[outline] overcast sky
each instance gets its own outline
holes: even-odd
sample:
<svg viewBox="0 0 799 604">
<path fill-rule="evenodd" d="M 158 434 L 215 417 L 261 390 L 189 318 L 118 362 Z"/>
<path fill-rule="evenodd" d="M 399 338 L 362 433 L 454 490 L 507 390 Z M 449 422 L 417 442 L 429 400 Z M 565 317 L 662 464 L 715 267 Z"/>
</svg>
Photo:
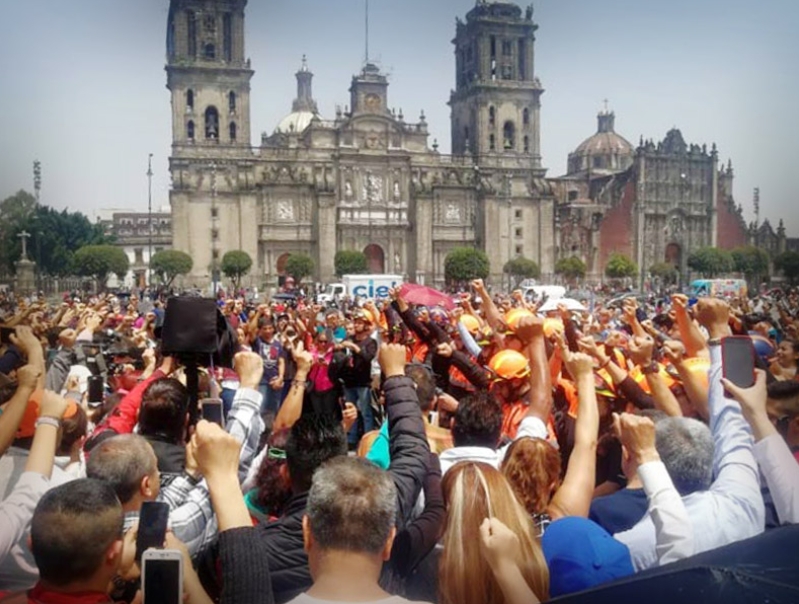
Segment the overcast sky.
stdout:
<svg viewBox="0 0 799 604">
<path fill-rule="evenodd" d="M 736 174 L 735 195 L 751 220 L 753 187 L 761 187 L 761 217 L 784 218 L 790 235 L 799 236 L 799 215 L 795 160 L 799 131 L 799 35 L 799 0 L 538 0 L 535 4 L 537 31 L 535 69 L 546 90 L 542 98 L 542 154 L 551 177 L 565 173 L 567 153 L 596 131 L 596 115 L 606 97 L 616 114 L 616 130 L 636 145 L 640 136 L 661 140 L 670 127 L 679 127 L 688 143 L 717 143 L 722 161 L 731 157 Z M 43 164 L 42 203 L 94 215 L 99 208 L 147 209 L 147 155 L 154 153 L 153 206 L 168 204 L 168 157 L 171 142 L 170 105 L 164 70 L 168 0 L 0 0 L 0 104 L 0 200 L 22 188 L 32 190 L 32 162 L 37 157 Z M 294 76 L 305 53 L 314 74 L 314 93 L 324 118 L 333 118 L 336 104 L 347 104 L 350 79 L 362 66 L 364 55 L 364 0 L 249 0 L 246 49 L 256 73 L 251 86 L 253 144 L 289 111 L 296 89 Z M 449 152 L 449 91 L 454 85 L 453 25 L 474 5 L 474 0 L 371 0 L 371 49 L 381 66 L 390 73 L 389 105 L 403 109 L 407 120 L 415 120 L 424 108 L 433 138 L 438 138 L 442 152 Z"/>
</svg>

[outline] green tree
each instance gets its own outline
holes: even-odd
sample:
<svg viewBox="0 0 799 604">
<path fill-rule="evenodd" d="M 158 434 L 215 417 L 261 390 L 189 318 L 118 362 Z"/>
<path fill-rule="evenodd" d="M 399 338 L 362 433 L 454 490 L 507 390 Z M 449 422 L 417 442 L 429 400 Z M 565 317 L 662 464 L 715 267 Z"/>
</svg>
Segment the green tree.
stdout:
<svg viewBox="0 0 799 604">
<path fill-rule="evenodd" d="M 799 252 L 793 251 L 785 251 L 774 258 L 774 265 L 777 270 L 781 271 L 784 277 L 788 281 L 791 286 L 795 286 L 799 284 Z"/>
<path fill-rule="evenodd" d="M 224 254 L 221 264 L 221 269 L 224 275 L 233 281 L 234 291 L 239 289 L 242 277 L 248 273 L 252 266 L 252 259 L 247 253 L 241 250 L 232 250 Z"/>
<path fill-rule="evenodd" d="M 286 259 L 285 268 L 286 274 L 294 278 L 295 282 L 298 284 L 305 278 L 313 274 L 315 266 L 313 259 L 306 254 L 299 253 L 301 254 L 292 254 Z"/>
<path fill-rule="evenodd" d="M 610 256 L 607 264 L 605 268 L 605 275 L 611 279 L 623 279 L 635 277 L 638 273 L 638 267 L 636 263 L 632 261 L 629 257 L 623 254 L 614 252 Z"/>
<path fill-rule="evenodd" d="M 21 240 L 17 235 L 24 230 L 36 205 L 36 198 L 25 190 L 21 190 L 0 202 L 0 272 L 4 271 L 13 272 L 15 264 L 21 257 Z M 28 255 L 31 256 L 30 238 L 28 244 Z"/>
<path fill-rule="evenodd" d="M 177 250 L 163 250 L 153 255 L 149 265 L 152 272 L 159 277 L 165 287 L 169 287 L 178 275 L 188 274 L 191 270 L 193 266 L 193 261 L 190 255 L 184 252 Z"/>
<path fill-rule="evenodd" d="M 540 269 L 536 261 L 520 256 L 506 262 L 503 268 L 503 272 L 509 275 L 515 279 L 517 283 L 524 279 L 537 279 L 540 275 Z"/>
<path fill-rule="evenodd" d="M 725 273 L 729 273 L 735 269 L 735 264 L 732 254 L 728 251 L 713 247 L 703 247 L 692 253 L 687 259 L 687 263 L 690 268 L 698 272 L 705 278 L 713 278 Z"/>
<path fill-rule="evenodd" d="M 72 259 L 74 274 L 96 278 L 99 288 L 104 288 L 107 278 L 110 273 L 116 274 L 120 280 L 124 279 L 129 269 L 129 260 L 122 248 L 112 245 L 90 245 L 82 247 L 75 252 Z"/>
<path fill-rule="evenodd" d="M 474 279 L 485 279 L 490 274 L 490 265 L 489 260 L 486 254 L 480 250 L 468 247 L 454 248 L 445 258 L 445 278 L 448 283 L 453 284 L 467 282 Z"/>
<path fill-rule="evenodd" d="M 664 285 L 671 285 L 676 283 L 678 273 L 675 266 L 666 262 L 660 262 L 662 263 L 657 263 L 652 266 L 649 271 L 652 276 L 660 279 Z"/>
<path fill-rule="evenodd" d="M 102 227 L 98 224 L 92 224 L 86 216 L 79 212 L 70 212 L 66 209 L 59 211 L 46 206 L 37 206 L 25 229 L 32 233 L 30 243 L 31 257 L 36 260 L 42 273 L 54 276 L 64 276 L 69 274 L 73 265 L 72 260 L 73 254 L 82 247 L 89 245 L 108 245 L 113 243 L 112 239 L 104 234 Z"/>
<path fill-rule="evenodd" d="M 334 260 L 335 274 L 340 277 L 346 274 L 364 274 L 368 272 L 366 255 L 363 252 L 354 250 L 341 250 L 336 252 Z"/>
<path fill-rule="evenodd" d="M 559 259 L 555 266 L 555 274 L 561 275 L 570 282 L 585 276 L 587 268 L 584 262 L 579 258 L 574 256 Z"/>
<path fill-rule="evenodd" d="M 768 274 L 769 266 L 769 255 L 763 250 L 753 246 L 745 246 L 733 249 L 731 253 L 734 261 L 735 270 L 743 274 L 748 281 L 752 281 L 759 282 L 762 277 Z"/>
</svg>

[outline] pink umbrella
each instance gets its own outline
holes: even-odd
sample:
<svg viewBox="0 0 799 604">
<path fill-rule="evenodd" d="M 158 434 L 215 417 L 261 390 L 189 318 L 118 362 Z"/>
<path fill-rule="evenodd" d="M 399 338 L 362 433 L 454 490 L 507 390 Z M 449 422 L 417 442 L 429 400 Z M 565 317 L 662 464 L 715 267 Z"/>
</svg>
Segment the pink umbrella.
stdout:
<svg viewBox="0 0 799 604">
<path fill-rule="evenodd" d="M 432 307 L 439 306 L 451 311 L 455 306 L 453 301 L 450 296 L 433 288 L 421 285 L 405 283 L 400 287 L 400 295 L 407 301 L 414 304 Z"/>
</svg>

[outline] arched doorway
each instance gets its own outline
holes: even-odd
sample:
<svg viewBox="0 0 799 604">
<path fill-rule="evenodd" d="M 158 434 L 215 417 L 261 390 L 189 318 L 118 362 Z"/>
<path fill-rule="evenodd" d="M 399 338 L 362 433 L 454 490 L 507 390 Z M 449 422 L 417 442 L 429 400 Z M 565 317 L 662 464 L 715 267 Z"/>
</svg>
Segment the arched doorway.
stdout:
<svg viewBox="0 0 799 604">
<path fill-rule="evenodd" d="M 276 270 L 278 277 L 278 283 L 279 287 L 283 287 L 285 280 L 286 276 L 285 271 L 285 266 L 290 253 L 285 253 L 278 257 L 276 264 Z"/>
<path fill-rule="evenodd" d="M 682 255 L 682 250 L 680 245 L 676 243 L 671 243 L 667 245 L 665 252 L 665 262 L 672 265 L 679 271 L 681 267 Z"/>
<path fill-rule="evenodd" d="M 363 252 L 366 257 L 368 272 L 374 274 L 381 274 L 385 273 L 385 256 L 383 248 L 376 244 L 369 244 L 364 250 Z"/>
</svg>

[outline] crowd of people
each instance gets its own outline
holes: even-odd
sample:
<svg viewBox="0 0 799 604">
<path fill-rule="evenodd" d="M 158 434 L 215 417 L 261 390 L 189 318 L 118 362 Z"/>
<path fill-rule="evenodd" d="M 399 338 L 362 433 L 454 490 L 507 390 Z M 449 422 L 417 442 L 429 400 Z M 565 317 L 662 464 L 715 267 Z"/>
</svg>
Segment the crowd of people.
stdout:
<svg viewBox="0 0 799 604">
<path fill-rule="evenodd" d="M 141 601 L 141 568 L 135 554 L 140 511 L 150 501 L 169 505 L 169 528 L 163 546 L 181 553 L 186 603 L 434 602 L 442 604 L 529 603 L 572 594 L 799 523 L 799 291 L 770 292 L 751 299 L 690 298 L 681 294 L 645 301 L 628 298 L 618 307 L 595 301 L 588 310 L 527 300 L 518 292 L 493 296 L 479 279 L 445 306 L 414 305 L 397 288 L 384 300 L 352 300 L 327 308 L 301 297 L 293 302 L 220 297 L 217 308 L 239 343 L 231 368 L 204 363 L 197 392 L 189 392 L 183 359 L 162 354 L 160 336 L 168 301 L 104 295 L 65 299 L 60 305 L 0 293 L 0 603 L 67 604 Z M 749 336 L 756 354 L 754 376 L 737 375 L 722 351 L 727 337 Z M 202 409 L 222 402 L 222 421 L 208 421 Z"/>
</svg>

